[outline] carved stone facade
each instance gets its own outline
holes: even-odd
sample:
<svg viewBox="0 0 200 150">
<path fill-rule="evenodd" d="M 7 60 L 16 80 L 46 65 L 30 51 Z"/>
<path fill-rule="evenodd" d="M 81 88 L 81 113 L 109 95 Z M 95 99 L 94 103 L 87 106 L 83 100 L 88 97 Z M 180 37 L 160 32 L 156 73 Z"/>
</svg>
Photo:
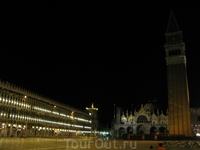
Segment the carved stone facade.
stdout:
<svg viewBox="0 0 200 150">
<path fill-rule="evenodd" d="M 153 133 L 167 134 L 168 130 L 168 110 L 164 115 L 163 111 L 159 111 L 159 109 L 158 108 L 156 112 L 153 112 L 156 110 L 148 108 L 148 104 L 147 104 L 144 106 L 143 107 L 143 103 L 138 111 L 135 110 L 134 112 L 126 110 L 126 112 L 124 112 L 123 113 L 122 108 L 118 107 L 116 108 L 117 110 L 116 116 L 116 120 L 114 124 L 114 133 L 116 138 L 121 138 L 124 136 L 122 135 L 131 134 L 155 134 Z"/>
<path fill-rule="evenodd" d="M 191 126 L 194 134 L 198 134 L 196 133 L 200 134 L 200 108 L 192 108 L 190 109 L 191 119 Z"/>
<path fill-rule="evenodd" d="M 91 115 L 86 110 L 82 111 L 73 107 L 63 104 L 40 95 L 4 81 L 0 81 L 0 136 L 5 137 L 23 137 L 21 136 L 30 137 L 42 137 L 65 136 L 71 136 L 76 135 L 91 134 L 93 130 L 97 131 L 98 127 L 98 118 Z M 92 122 L 95 121 L 95 123 Z"/>
<path fill-rule="evenodd" d="M 126 110 L 127 111 L 123 111 L 123 109 L 119 107 L 116 108 L 116 119 L 114 125 L 114 134 L 115 138 L 121 138 L 126 135 L 129 134 L 169 134 L 169 130 L 168 125 L 169 127 L 168 114 L 168 108 L 165 113 L 161 110 L 159 110 L 159 107 L 149 102 L 143 106 L 143 103 L 138 111 L 134 110 L 134 112 Z M 194 136 L 198 133 L 200 133 L 200 108 L 190 108 L 191 123 L 191 127 L 193 132 L 193 136 Z"/>
</svg>

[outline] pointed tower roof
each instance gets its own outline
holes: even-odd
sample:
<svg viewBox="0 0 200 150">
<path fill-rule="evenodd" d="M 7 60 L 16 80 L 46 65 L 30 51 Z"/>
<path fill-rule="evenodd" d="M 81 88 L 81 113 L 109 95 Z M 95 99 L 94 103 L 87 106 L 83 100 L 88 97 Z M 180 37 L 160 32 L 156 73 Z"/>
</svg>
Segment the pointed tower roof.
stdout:
<svg viewBox="0 0 200 150">
<path fill-rule="evenodd" d="M 170 13 L 170 14 L 167 28 L 166 33 L 180 31 L 180 30 L 175 17 L 173 12 L 171 8 Z"/>
</svg>

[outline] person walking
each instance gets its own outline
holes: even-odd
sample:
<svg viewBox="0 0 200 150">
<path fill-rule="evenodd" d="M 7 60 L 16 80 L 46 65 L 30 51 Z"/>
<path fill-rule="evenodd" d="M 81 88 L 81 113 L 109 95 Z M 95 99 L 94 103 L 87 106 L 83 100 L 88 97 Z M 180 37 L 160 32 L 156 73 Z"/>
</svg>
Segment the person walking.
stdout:
<svg viewBox="0 0 200 150">
<path fill-rule="evenodd" d="M 166 150 L 163 146 L 163 144 L 161 143 L 157 144 L 160 146 L 155 150 Z"/>
</svg>

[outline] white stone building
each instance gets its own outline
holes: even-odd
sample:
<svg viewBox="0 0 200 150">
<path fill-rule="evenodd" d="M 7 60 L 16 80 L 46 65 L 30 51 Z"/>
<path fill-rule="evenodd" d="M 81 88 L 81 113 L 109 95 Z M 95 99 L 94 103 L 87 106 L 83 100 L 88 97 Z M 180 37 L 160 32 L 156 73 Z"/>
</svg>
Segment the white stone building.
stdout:
<svg viewBox="0 0 200 150">
<path fill-rule="evenodd" d="M 168 132 L 168 111 L 164 112 L 158 108 L 157 109 L 153 103 L 148 103 L 144 105 L 142 103 L 141 106 L 139 110 L 134 110 L 134 112 L 126 110 L 125 112 L 119 107 L 116 108 L 116 119 L 114 125 L 114 136 L 117 138 L 122 138 L 122 137 L 127 135 L 128 134 L 152 134 L 156 133 L 163 134 L 167 134 Z"/>
</svg>

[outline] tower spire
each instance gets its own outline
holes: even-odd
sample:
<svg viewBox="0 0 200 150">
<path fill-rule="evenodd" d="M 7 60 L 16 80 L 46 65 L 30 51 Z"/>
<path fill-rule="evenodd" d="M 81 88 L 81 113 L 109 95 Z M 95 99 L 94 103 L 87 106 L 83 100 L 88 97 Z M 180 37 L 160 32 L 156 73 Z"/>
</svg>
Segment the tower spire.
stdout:
<svg viewBox="0 0 200 150">
<path fill-rule="evenodd" d="M 166 32 L 167 33 L 173 32 L 180 31 L 180 29 L 177 22 L 174 14 L 172 9 L 171 7 L 169 19 Z"/>
</svg>

